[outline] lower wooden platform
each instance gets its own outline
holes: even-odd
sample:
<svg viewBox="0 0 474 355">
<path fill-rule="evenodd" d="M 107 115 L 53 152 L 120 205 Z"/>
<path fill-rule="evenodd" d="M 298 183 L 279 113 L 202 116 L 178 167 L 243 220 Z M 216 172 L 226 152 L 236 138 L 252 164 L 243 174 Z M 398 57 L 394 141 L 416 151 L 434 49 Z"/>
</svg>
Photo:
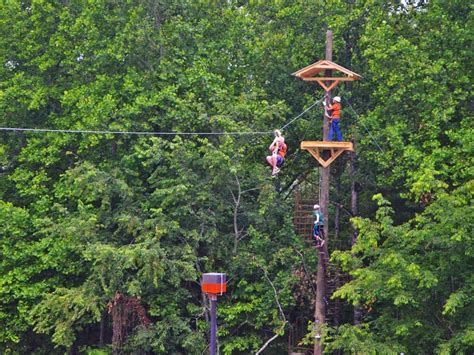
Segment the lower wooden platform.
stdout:
<svg viewBox="0 0 474 355">
<path fill-rule="evenodd" d="M 307 150 L 325 169 L 340 155 L 345 151 L 354 151 L 352 142 L 325 141 L 302 141 L 300 148 L 303 150 Z M 322 151 L 326 151 L 330 152 L 329 158 L 325 160 L 321 155 Z"/>
</svg>

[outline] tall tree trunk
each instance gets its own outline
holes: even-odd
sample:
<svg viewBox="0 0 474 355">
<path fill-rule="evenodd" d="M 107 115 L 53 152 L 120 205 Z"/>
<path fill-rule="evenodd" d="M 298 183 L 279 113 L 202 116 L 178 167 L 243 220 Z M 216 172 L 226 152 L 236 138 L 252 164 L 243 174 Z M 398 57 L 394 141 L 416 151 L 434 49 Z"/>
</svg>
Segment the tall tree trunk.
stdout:
<svg viewBox="0 0 474 355">
<path fill-rule="evenodd" d="M 112 334 L 112 353 L 115 355 L 121 354 L 123 345 L 128 337 L 137 325 L 148 327 L 151 322 L 148 318 L 145 310 L 137 297 L 130 297 L 117 291 L 114 298 L 108 303 L 108 311 L 111 316 L 113 333 Z"/>
<path fill-rule="evenodd" d="M 340 248 L 340 222 L 341 206 L 339 203 L 335 205 L 334 226 L 334 241 L 338 244 L 336 244 L 335 248 Z M 340 317 L 339 310 L 340 312 L 340 301 L 337 297 L 337 299 L 331 301 L 333 309 L 333 325 L 339 325 Z M 341 200 L 340 196 L 341 194 L 341 172 L 344 170 L 341 167 L 335 177 L 336 195 L 337 202 Z M 331 281 L 335 289 L 341 286 L 340 275 L 337 268 L 331 268 L 335 271 L 329 276 L 335 279 Z M 330 296 L 332 295 L 328 295 L 328 303 Z M 331 292 L 335 292 L 332 289 Z"/>
<path fill-rule="evenodd" d="M 351 184 L 351 213 L 354 218 L 359 215 L 358 206 L 358 183 L 356 179 L 357 168 L 356 163 L 356 153 L 351 153 L 349 161 L 349 173 Z M 361 307 L 355 306 L 353 313 L 353 321 L 354 325 L 361 324 L 362 315 L 363 315 Z M 352 236 L 351 245 L 354 245 L 357 241 L 357 231 L 355 227 Z M 354 151 L 356 148 L 356 143 L 354 140 Z"/>
<path fill-rule="evenodd" d="M 341 205 L 342 204 L 339 203 L 335 204 L 334 225 L 334 240 L 337 244 L 338 243 L 340 242 L 339 238 L 340 228 L 340 219 Z M 341 201 L 340 197 L 341 189 L 341 184 L 340 173 L 341 169 L 340 172 L 338 168 L 338 172 L 335 177 L 336 197 L 335 201 Z M 336 248 L 338 247 L 337 245 Z"/>
</svg>

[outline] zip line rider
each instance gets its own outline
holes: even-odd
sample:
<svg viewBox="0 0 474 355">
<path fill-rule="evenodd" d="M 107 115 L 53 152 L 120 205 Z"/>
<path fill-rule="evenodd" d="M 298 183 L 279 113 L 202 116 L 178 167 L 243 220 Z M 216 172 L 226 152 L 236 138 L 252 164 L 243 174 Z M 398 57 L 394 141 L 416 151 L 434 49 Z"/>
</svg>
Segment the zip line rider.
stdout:
<svg viewBox="0 0 474 355">
<path fill-rule="evenodd" d="M 287 146 L 280 130 L 277 129 L 274 131 L 275 137 L 273 141 L 269 147 L 269 149 L 272 153 L 272 155 L 266 157 L 267 162 L 272 168 L 272 176 L 276 176 L 280 170 L 280 168 L 284 162 L 287 149 Z"/>
<path fill-rule="evenodd" d="M 324 246 L 325 240 L 323 239 L 324 217 L 321 211 L 320 212 L 320 207 L 317 203 L 313 207 L 313 212 L 315 216 L 316 219 L 314 223 L 313 232 L 313 238 L 315 242 L 317 248 L 320 248 Z"/>
<path fill-rule="evenodd" d="M 333 141 L 333 137 L 335 132 L 337 141 L 343 141 L 342 134 L 339 127 L 339 123 L 341 111 L 341 97 L 335 96 L 333 99 L 333 104 L 329 106 L 326 106 L 326 102 L 324 100 L 323 102 L 325 110 L 332 112 L 328 116 L 330 120 L 330 125 L 328 137 L 328 141 Z"/>
</svg>

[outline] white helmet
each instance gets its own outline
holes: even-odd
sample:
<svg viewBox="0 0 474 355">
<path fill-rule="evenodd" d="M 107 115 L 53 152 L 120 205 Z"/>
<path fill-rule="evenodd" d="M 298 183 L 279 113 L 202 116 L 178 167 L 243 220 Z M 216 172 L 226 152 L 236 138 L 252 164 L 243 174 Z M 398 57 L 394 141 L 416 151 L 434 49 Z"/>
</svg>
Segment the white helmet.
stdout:
<svg viewBox="0 0 474 355">
<path fill-rule="evenodd" d="M 317 204 L 316 203 L 313 207 L 313 209 L 318 209 L 321 207 Z"/>
<path fill-rule="evenodd" d="M 339 103 L 341 102 L 341 97 L 340 96 L 336 96 L 332 99 L 335 101 Z"/>
</svg>

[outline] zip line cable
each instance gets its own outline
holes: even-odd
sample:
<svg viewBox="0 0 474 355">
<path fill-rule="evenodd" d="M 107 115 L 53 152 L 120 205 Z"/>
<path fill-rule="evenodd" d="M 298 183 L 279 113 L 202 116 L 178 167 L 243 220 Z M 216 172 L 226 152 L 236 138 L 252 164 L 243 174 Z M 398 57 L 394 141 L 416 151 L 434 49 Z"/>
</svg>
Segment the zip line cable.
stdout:
<svg viewBox="0 0 474 355">
<path fill-rule="evenodd" d="M 149 132 L 145 131 L 122 131 L 100 130 L 83 130 L 61 129 L 33 128 L 11 127 L 0 127 L 0 131 L 13 131 L 22 132 L 45 133 L 57 133 L 80 134 L 105 134 L 128 135 L 174 136 L 185 135 L 199 136 L 224 135 L 232 135 L 236 136 L 241 135 L 269 135 L 274 133 L 271 131 L 260 131 L 238 132 L 173 132 L 153 131 Z M 297 119 L 301 117 L 318 103 L 318 100 L 282 127 L 281 130 L 287 127 Z"/>
<path fill-rule="evenodd" d="M 374 136 L 371 133 L 367 127 L 362 121 L 357 113 L 352 106 L 348 101 L 346 101 L 352 111 L 355 115 L 359 123 L 361 123 L 371 139 L 375 144 L 381 152 L 385 152 L 384 151 L 378 143 Z"/>
<path fill-rule="evenodd" d="M 280 130 L 282 130 L 289 126 L 291 124 L 297 119 L 304 115 L 304 114 L 310 110 L 317 104 L 321 101 L 319 100 L 318 100 L 315 102 L 306 109 L 301 113 L 295 117 L 289 122 L 280 128 Z"/>
<path fill-rule="evenodd" d="M 297 162 L 300 156 L 301 149 L 298 149 L 293 157 L 292 162 L 293 166 Z M 303 134 L 302 138 L 299 139 L 300 142 L 304 140 L 308 131 L 311 126 L 311 123 L 309 122 L 304 133 Z"/>
<path fill-rule="evenodd" d="M 32 132 L 33 133 L 56 133 L 79 134 L 104 134 L 127 135 L 137 135 L 160 136 L 211 136 L 226 135 L 241 136 L 248 135 L 246 136 L 255 135 L 270 135 L 274 133 L 271 131 L 259 131 L 237 132 L 173 132 L 153 131 L 149 132 L 145 131 L 122 131 L 100 130 L 83 130 L 61 129 L 33 128 L 11 127 L 0 127 L 0 131 Z M 349 102 L 347 102 L 354 115 L 355 115 L 359 123 L 361 123 L 372 140 L 381 152 L 385 152 L 378 143 L 367 127 L 360 119 L 360 117 Z M 280 128 L 282 130 L 286 128 L 309 111 L 318 104 L 322 100 L 317 100 L 302 112 L 290 120 L 290 121 Z M 306 134 L 308 127 L 304 135 Z"/>
<path fill-rule="evenodd" d="M 165 132 L 157 131 L 153 132 L 139 131 L 119 131 L 97 130 L 81 130 L 59 129 L 22 128 L 8 127 L 0 127 L 0 131 L 22 131 L 38 133 L 61 133 L 84 134 L 107 134 L 130 135 L 165 135 L 169 136 L 180 135 L 260 135 L 273 134 L 273 132 L 267 131 L 236 132 Z"/>
</svg>

